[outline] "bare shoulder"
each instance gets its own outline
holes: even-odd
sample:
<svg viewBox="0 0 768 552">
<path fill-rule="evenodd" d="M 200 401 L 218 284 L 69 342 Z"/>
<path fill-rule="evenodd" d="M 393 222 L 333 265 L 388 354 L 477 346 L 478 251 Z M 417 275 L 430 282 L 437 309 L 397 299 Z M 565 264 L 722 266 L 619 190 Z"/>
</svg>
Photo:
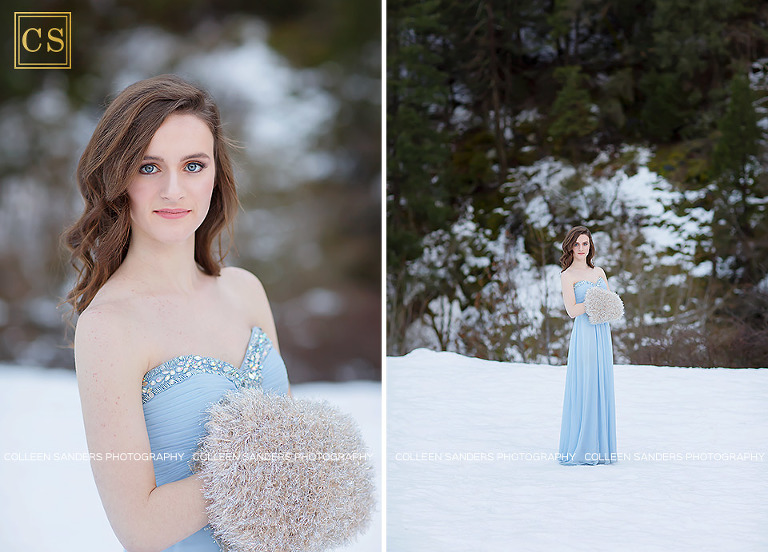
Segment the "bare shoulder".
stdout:
<svg viewBox="0 0 768 552">
<path fill-rule="evenodd" d="M 254 324 L 259 326 L 272 325 L 272 315 L 265 289 L 258 277 L 249 271 L 238 267 L 224 267 L 221 271 L 221 281 L 223 290 L 233 301 L 246 307 L 254 319 Z"/>
<path fill-rule="evenodd" d="M 573 279 L 573 275 L 571 270 L 570 267 L 561 272 L 561 281 L 563 284 L 567 284 L 571 282 Z"/>
<path fill-rule="evenodd" d="M 125 341 L 125 334 L 130 331 L 130 325 L 126 323 L 125 315 L 117 305 L 107 303 L 88 307 L 78 318 L 75 330 L 75 346 L 76 352 L 79 345 L 86 346 L 90 344 L 95 344 L 118 346 Z M 122 340 L 117 336 L 123 336 Z"/>
<path fill-rule="evenodd" d="M 252 273 L 244 269 L 236 267 L 226 267 L 221 270 L 223 293 L 228 294 L 231 301 L 236 301 L 239 306 L 246 309 L 251 326 L 257 326 L 266 332 L 279 354 L 279 348 L 274 320 L 265 289 L 260 280 Z"/>
<path fill-rule="evenodd" d="M 231 291 L 244 298 L 260 301 L 267 301 L 266 292 L 260 280 L 251 272 L 242 268 L 236 267 L 224 267 L 221 271 L 222 282 L 228 291 Z"/>
<path fill-rule="evenodd" d="M 263 289 L 263 287 L 259 279 L 251 272 L 242 268 L 234 266 L 226 266 L 221 269 L 221 277 L 225 279 L 226 281 L 231 282 L 236 285 L 253 286 Z"/>
<path fill-rule="evenodd" d="M 129 303 L 105 293 L 94 299 L 78 318 L 75 330 L 74 345 L 76 372 L 80 373 L 85 372 L 109 370 L 110 366 L 130 364 L 134 365 L 141 361 L 143 352 L 141 348 L 134 345 L 140 340 L 137 332 L 140 325 L 135 319 L 134 313 Z M 133 374 L 122 374 L 129 378 Z M 122 362 L 113 362 L 120 358 Z"/>
<path fill-rule="evenodd" d="M 595 268 L 598 272 L 603 278 L 607 280 L 607 276 L 605 272 L 602 267 L 600 267 L 596 266 Z"/>
</svg>

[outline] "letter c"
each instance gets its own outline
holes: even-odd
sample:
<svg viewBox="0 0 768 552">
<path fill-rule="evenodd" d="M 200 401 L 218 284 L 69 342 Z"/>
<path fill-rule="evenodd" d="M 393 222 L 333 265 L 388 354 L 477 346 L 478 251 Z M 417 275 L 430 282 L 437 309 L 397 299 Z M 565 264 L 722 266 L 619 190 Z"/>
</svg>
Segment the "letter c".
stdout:
<svg viewBox="0 0 768 552">
<path fill-rule="evenodd" d="M 27 43 L 27 36 L 30 31 L 36 32 L 39 39 L 42 35 L 41 29 L 37 28 L 28 28 L 24 33 L 22 37 L 22 44 L 25 49 L 29 52 L 36 52 L 41 48 L 39 43 L 38 46 L 35 50 L 30 49 Z"/>
</svg>

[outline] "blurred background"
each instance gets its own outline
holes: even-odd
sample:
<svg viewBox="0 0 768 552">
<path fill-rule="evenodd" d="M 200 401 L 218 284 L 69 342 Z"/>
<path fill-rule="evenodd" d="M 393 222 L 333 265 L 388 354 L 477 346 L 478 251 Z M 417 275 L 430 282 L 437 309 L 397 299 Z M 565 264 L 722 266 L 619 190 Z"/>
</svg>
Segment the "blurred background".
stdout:
<svg viewBox="0 0 768 552">
<path fill-rule="evenodd" d="M 571 227 L 584 224 L 592 230 L 596 248 L 595 263 L 606 270 L 611 288 L 622 296 L 627 310 L 624 320 L 612 325 L 616 362 L 681 366 L 768 367 L 768 4 L 761 2 L 662 0 L 520 0 L 390 0 L 387 5 L 387 254 L 387 354 L 400 355 L 420 346 L 497 360 L 565 364 L 571 327 L 561 296 L 559 257 L 562 239 Z"/>
<path fill-rule="evenodd" d="M 62 321 L 69 307 L 56 306 L 73 284 L 73 271 L 58 240 L 62 230 L 77 219 L 83 208 L 74 176 L 77 161 L 109 99 L 132 82 L 157 74 L 175 73 L 206 88 L 218 103 L 227 133 L 242 146 L 234 155 L 242 209 L 235 223 L 235 245 L 226 262 L 249 269 L 262 280 L 271 302 L 281 345 L 293 384 L 311 380 L 381 379 L 381 235 L 381 20 L 380 3 L 367 0 L 192 1 L 172 0 L 128 2 L 43 0 L 35 2 L 4 2 L 2 17 L 10 30 L 14 11 L 67 11 L 72 13 L 72 70 L 13 70 L 13 34 L 3 33 L 4 70 L 0 71 L 0 363 L 72 368 L 71 332 Z"/>
</svg>

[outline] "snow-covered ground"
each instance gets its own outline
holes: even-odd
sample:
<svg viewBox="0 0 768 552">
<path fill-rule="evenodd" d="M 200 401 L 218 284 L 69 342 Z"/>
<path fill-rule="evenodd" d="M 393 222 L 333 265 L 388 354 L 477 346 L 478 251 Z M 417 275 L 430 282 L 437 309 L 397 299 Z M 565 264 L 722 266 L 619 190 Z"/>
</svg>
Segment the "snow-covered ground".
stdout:
<svg viewBox="0 0 768 552">
<path fill-rule="evenodd" d="M 388 358 L 386 373 L 387 431 L 387 541 L 389 550 L 492 551 L 586 550 L 768 551 L 768 369 L 710 369 L 615 365 L 616 424 L 619 461 L 611 465 L 565 467 L 554 459 L 558 447 L 566 369 L 562 366 L 502 363 L 419 349 L 405 356 Z"/>
<path fill-rule="evenodd" d="M 75 376 L 72 371 L 10 366 L 0 366 L 0 551 L 5 552 L 106 552 L 123 550 L 110 527 L 101 505 L 90 469 Z M 292 385 L 294 397 L 325 399 L 356 419 L 373 456 L 377 488 L 382 489 L 381 406 L 381 383 L 379 382 L 313 383 Z M 381 501 L 368 532 L 353 545 L 344 549 L 350 552 L 369 552 L 382 550 Z M 57 461 L 55 456 L 65 454 L 71 457 L 80 453 L 86 455 L 84 460 Z"/>
</svg>

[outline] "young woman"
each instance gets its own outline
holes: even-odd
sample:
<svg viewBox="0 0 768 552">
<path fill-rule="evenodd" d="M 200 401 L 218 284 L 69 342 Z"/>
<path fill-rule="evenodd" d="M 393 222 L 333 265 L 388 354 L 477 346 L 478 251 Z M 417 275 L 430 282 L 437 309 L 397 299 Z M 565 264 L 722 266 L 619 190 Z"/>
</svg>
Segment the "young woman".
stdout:
<svg viewBox="0 0 768 552">
<path fill-rule="evenodd" d="M 569 316 L 574 319 L 569 348 L 565 391 L 559 448 L 559 462 L 565 465 L 612 463 L 616 461 L 616 443 L 612 346 L 609 323 L 591 324 L 585 311 L 584 299 L 588 288 L 595 286 L 609 290 L 605 271 L 593 264 L 595 249 L 590 231 L 585 226 L 577 226 L 569 231 L 563 243 L 563 252 L 560 261 L 562 267 L 561 278 L 563 300 Z"/>
<path fill-rule="evenodd" d="M 217 108 L 207 93 L 177 77 L 168 74 L 135 83 L 119 94 L 106 110 L 80 160 L 76 176 L 86 205 L 81 219 L 64 234 L 80 276 L 67 299 L 79 315 L 75 335 L 75 360 L 85 428 L 95 481 L 111 526 L 126 550 L 219 551 L 207 525 L 206 506 L 199 479 L 192 474 L 188 463 L 204 431 L 205 409 L 227 391 L 245 385 L 285 394 L 290 392 L 286 369 L 280 356 L 274 322 L 265 292 L 258 279 L 245 270 L 223 266 L 220 233 L 230 225 L 238 205 L 233 174 Z M 218 241 L 218 255 L 214 255 L 213 242 Z"/>
</svg>

